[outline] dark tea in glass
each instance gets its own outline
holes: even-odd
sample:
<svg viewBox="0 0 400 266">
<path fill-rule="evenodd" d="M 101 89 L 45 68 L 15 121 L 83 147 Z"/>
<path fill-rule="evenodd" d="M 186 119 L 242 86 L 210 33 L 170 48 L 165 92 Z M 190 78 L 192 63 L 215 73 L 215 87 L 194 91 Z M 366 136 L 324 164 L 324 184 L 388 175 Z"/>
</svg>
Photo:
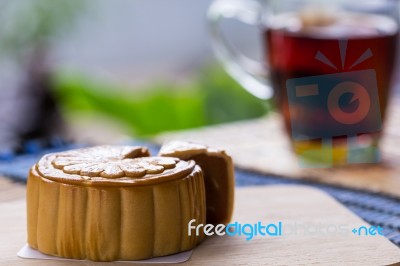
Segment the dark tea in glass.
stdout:
<svg viewBox="0 0 400 266">
<path fill-rule="evenodd" d="M 352 137 L 362 145 L 364 144 L 376 146 L 381 130 L 381 122 L 385 116 L 395 63 L 397 46 L 398 30 L 396 22 L 390 18 L 378 15 L 343 13 L 339 16 L 325 16 L 307 13 L 286 13 L 278 15 L 271 19 L 264 33 L 264 39 L 266 54 L 266 59 L 269 66 L 270 76 L 273 85 L 275 102 L 284 117 L 285 128 L 290 135 L 294 133 L 293 124 L 300 123 L 329 128 L 326 132 L 312 128 L 304 133 L 303 139 L 293 139 L 294 148 L 298 154 L 308 149 L 321 150 L 325 139 L 330 140 L 329 146 L 333 147 L 331 156 L 333 165 L 344 164 L 348 159 L 347 148 L 347 138 Z M 342 123 L 347 121 L 334 120 L 330 116 L 327 99 L 322 90 L 332 90 L 334 85 L 342 83 L 355 84 L 359 83 L 366 87 L 373 83 L 376 78 L 375 88 L 376 94 L 371 94 L 365 97 L 374 97 L 367 107 L 369 112 L 377 117 L 363 125 L 357 123 L 357 117 L 354 117 L 354 125 Z M 303 88 L 310 93 L 308 101 L 290 102 L 288 94 L 288 80 L 301 80 L 309 77 L 310 85 L 305 82 L 294 89 Z M 343 116 L 356 111 L 363 102 L 344 90 L 337 98 L 341 105 Z M 330 79 L 328 85 L 325 77 L 332 77 L 336 80 Z M 298 97 L 305 98 L 300 92 L 296 91 Z M 303 117 L 307 122 L 295 121 Z M 380 119 L 378 126 L 371 124 Z M 318 157 L 322 154 L 317 152 L 313 155 Z M 317 100 L 317 106 L 312 107 Z M 358 75 L 354 81 L 354 75 Z M 325 95 L 331 95 L 327 91 Z M 317 86 L 319 91 L 314 90 Z"/>
<path fill-rule="evenodd" d="M 380 158 L 378 146 L 386 113 L 394 69 L 396 62 L 400 1 L 387 0 L 339 1 L 293 0 L 271 0 L 267 1 L 241 0 L 236 1 L 216 0 L 210 7 L 207 13 L 214 52 L 229 74 L 249 92 L 261 99 L 274 98 L 277 108 L 282 114 L 285 128 L 301 164 L 306 160 L 305 166 L 327 167 L 359 163 L 378 163 Z M 221 21 L 232 18 L 261 29 L 265 57 L 262 63 L 249 58 L 232 46 L 222 33 Z"/>
</svg>

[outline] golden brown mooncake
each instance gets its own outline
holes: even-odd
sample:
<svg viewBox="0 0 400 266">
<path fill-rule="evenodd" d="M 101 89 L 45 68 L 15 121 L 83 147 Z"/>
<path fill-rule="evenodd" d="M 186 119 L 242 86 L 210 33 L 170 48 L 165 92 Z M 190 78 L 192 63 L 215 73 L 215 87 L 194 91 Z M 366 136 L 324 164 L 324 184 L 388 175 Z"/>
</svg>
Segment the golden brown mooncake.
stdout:
<svg viewBox="0 0 400 266">
<path fill-rule="evenodd" d="M 233 211 L 234 199 L 234 168 L 232 159 L 225 151 L 216 149 L 200 144 L 181 141 L 172 141 L 163 145 L 159 153 L 159 156 L 167 156 L 176 157 L 185 160 L 194 160 L 202 169 L 205 183 L 206 199 L 206 222 L 212 224 L 227 224 L 231 219 Z"/>
<path fill-rule="evenodd" d="M 31 168 L 28 179 L 27 191 L 28 245 L 46 254 L 68 258 L 101 261 L 126 260 L 138 260 L 167 255 L 191 249 L 203 239 L 204 235 L 188 235 L 187 226 L 190 220 L 195 219 L 194 225 L 206 223 L 204 182 L 201 169 L 191 160 L 187 161 L 169 157 L 148 157 L 148 151 L 140 147 L 114 146 L 100 146 L 46 155 L 35 165 Z"/>
</svg>

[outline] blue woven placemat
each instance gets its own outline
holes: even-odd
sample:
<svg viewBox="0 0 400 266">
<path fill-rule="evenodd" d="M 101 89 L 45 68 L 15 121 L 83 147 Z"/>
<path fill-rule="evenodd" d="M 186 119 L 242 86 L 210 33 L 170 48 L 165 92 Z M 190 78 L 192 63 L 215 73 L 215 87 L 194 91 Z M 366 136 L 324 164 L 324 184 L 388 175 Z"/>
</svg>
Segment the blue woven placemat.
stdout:
<svg viewBox="0 0 400 266">
<path fill-rule="evenodd" d="M 360 217 L 372 225 L 383 227 L 383 234 L 400 248 L 400 199 L 381 194 L 335 186 L 306 181 L 289 179 L 281 177 L 271 176 L 239 169 L 235 169 L 236 182 L 236 186 L 241 187 L 246 186 L 265 185 L 288 184 L 296 184 L 314 187 L 324 191 L 340 202 Z M 8 153 L 5 155 L 0 154 L 0 175 L 9 177 L 15 180 L 25 182 L 29 168 L 38 161 L 43 154 L 79 147 L 84 145 L 70 144 L 57 145 L 50 147 L 40 147 L 40 145 L 30 144 L 22 153 L 18 154 Z M 158 154 L 159 146 L 149 143 L 135 142 L 132 144 L 147 146 L 150 150 L 152 154 Z"/>
</svg>

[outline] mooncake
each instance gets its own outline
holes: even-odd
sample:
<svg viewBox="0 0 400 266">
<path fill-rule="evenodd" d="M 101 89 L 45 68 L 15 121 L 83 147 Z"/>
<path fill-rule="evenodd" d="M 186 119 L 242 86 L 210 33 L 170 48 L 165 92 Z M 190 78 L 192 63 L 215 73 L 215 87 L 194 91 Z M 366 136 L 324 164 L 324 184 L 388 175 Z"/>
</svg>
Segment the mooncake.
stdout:
<svg viewBox="0 0 400 266">
<path fill-rule="evenodd" d="M 234 202 L 234 168 L 232 158 L 223 150 L 211 148 L 201 144 L 181 141 L 172 141 L 163 145 L 159 153 L 159 156 L 167 156 L 176 157 L 185 160 L 194 160 L 202 169 L 204 176 L 206 196 L 206 219 L 208 224 L 226 224 L 231 220 Z"/>
<path fill-rule="evenodd" d="M 137 260 L 172 254 L 191 249 L 201 242 L 205 235 L 188 234 L 187 227 L 190 220 L 195 219 L 194 225 L 206 223 L 206 196 L 202 169 L 192 160 L 184 160 L 174 157 L 150 157 L 147 149 L 140 147 L 118 146 L 99 146 L 91 148 L 87 148 L 45 155 L 30 170 L 27 187 L 27 203 L 28 245 L 46 254 L 67 258 L 92 260 L 96 261 Z M 223 220 L 230 214 L 232 207 L 228 207 Z M 224 202 L 214 204 L 218 212 Z M 219 198 L 211 194 L 214 198 L 207 199 L 209 203 Z M 219 191 L 224 193 L 229 190 L 225 188 Z"/>
</svg>

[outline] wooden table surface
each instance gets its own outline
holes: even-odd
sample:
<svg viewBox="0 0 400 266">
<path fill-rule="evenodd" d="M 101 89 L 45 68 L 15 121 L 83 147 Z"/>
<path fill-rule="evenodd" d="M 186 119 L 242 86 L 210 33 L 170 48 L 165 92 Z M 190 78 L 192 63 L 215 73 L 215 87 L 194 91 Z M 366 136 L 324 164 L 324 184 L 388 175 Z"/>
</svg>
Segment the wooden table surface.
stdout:
<svg viewBox="0 0 400 266">
<path fill-rule="evenodd" d="M 206 144 L 210 146 L 226 150 L 232 157 L 237 167 L 254 171 L 269 175 L 273 175 L 296 179 L 314 181 L 320 183 L 325 183 L 386 194 L 400 198 L 400 108 L 400 99 L 396 99 L 390 107 L 385 125 L 384 136 L 381 142 L 382 164 L 354 164 L 347 167 L 325 168 L 310 168 L 301 166 L 291 147 L 288 136 L 284 131 L 282 117 L 278 114 L 272 114 L 266 117 L 189 130 L 165 133 L 160 135 L 154 140 L 160 144 L 173 140 L 186 140 Z"/>
<path fill-rule="evenodd" d="M 384 237 L 358 236 L 350 234 L 317 235 L 313 234 L 305 235 L 300 234 L 271 238 L 263 238 L 257 237 L 250 241 L 246 241 L 243 237 L 213 237 L 207 240 L 194 250 L 192 257 L 186 264 L 191 265 L 306 265 L 317 264 L 340 265 L 390 265 L 400 262 L 400 249 Z M 349 229 L 367 224 L 325 193 L 316 189 L 302 186 L 259 186 L 236 189 L 234 221 L 242 223 L 255 223 L 259 221 L 266 223 L 281 221 L 285 224 L 321 224 L 344 225 Z M 128 265 L 124 263 L 97 263 L 85 261 L 52 261 L 24 259 L 19 258 L 15 255 L 26 242 L 25 188 L 24 184 L 16 183 L 0 177 L 0 265 Z"/>
</svg>

